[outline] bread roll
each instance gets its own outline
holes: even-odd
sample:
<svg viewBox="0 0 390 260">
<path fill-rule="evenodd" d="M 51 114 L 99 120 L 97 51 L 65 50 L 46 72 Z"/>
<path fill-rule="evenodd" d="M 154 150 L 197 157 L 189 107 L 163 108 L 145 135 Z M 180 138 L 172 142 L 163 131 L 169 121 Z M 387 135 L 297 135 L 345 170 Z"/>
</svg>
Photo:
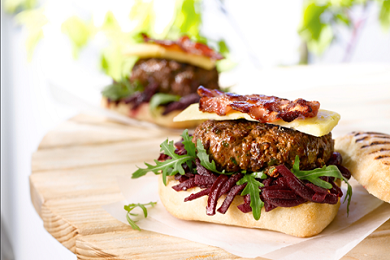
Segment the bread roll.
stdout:
<svg viewBox="0 0 390 260">
<path fill-rule="evenodd" d="M 173 118 L 177 116 L 183 110 L 177 110 L 173 111 L 166 115 L 162 115 L 163 110 L 161 107 L 157 108 L 156 115 L 154 115 L 150 112 L 149 103 L 142 103 L 136 111 L 131 110 L 132 106 L 131 104 L 127 104 L 123 102 L 115 103 L 117 102 L 108 102 L 107 98 L 103 97 L 101 103 L 102 106 L 106 108 L 126 116 L 143 121 L 151 122 L 163 127 L 183 129 L 188 128 L 194 128 L 205 120 L 198 120 L 178 122 L 173 122 Z"/>
<path fill-rule="evenodd" d="M 163 185 L 162 176 L 159 181 L 159 196 L 166 209 L 174 216 L 181 219 L 201 221 L 252 228 L 266 229 L 280 232 L 298 237 L 309 237 L 319 234 L 335 217 L 340 206 L 340 201 L 333 205 L 308 202 L 294 207 L 286 208 L 279 207 L 269 212 L 265 212 L 263 207 L 260 218 L 257 222 L 253 217 L 252 212 L 244 213 L 239 210 L 237 206 L 243 203 L 243 196 L 236 196 L 234 200 L 225 214 L 216 213 L 213 217 L 206 215 L 206 209 L 208 196 L 204 196 L 195 200 L 184 202 L 184 198 L 201 190 L 199 187 L 177 192 L 171 187 L 179 183 L 171 176 L 167 178 L 167 186 Z M 218 201 L 217 209 L 224 200 L 226 196 L 222 196 Z"/>
<path fill-rule="evenodd" d="M 390 135 L 382 133 L 370 132 L 353 132 L 335 140 L 335 150 L 341 153 L 343 160 L 343 165 L 349 169 L 353 177 L 362 185 L 367 189 L 367 191 L 380 199 L 386 202 L 390 203 Z"/>
</svg>

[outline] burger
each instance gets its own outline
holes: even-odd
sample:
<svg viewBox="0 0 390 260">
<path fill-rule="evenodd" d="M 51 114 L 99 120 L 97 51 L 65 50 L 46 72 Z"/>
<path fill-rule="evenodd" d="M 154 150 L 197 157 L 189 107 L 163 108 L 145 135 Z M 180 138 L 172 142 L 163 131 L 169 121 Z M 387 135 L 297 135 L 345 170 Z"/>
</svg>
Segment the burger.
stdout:
<svg viewBox="0 0 390 260">
<path fill-rule="evenodd" d="M 151 39 L 147 35 L 143 34 L 144 43 L 133 45 L 126 51 L 125 55 L 129 57 L 137 57 L 138 59 L 132 69 L 131 75 L 123 81 L 114 83 L 106 87 L 102 92 L 102 106 L 109 109 L 133 118 L 154 123 L 158 125 L 173 128 L 188 128 L 196 126 L 199 122 L 195 121 L 179 122 L 173 122 L 174 117 L 191 104 L 199 102 L 199 97 L 196 92 L 198 87 L 201 85 L 211 89 L 219 89 L 218 80 L 219 76 L 215 65 L 217 60 L 224 58 L 219 54 L 204 44 L 191 41 L 186 35 L 176 41 Z"/>
<path fill-rule="evenodd" d="M 146 164 L 147 168 L 140 168 L 131 175 L 135 179 L 151 172 L 161 175 L 159 182 L 159 196 L 166 209 L 174 216 L 180 219 L 202 221 L 245 227 L 273 230 L 299 237 L 309 237 L 320 233 L 334 218 L 338 211 L 343 193 L 339 186 L 343 180 L 348 184 L 348 190 L 344 201 L 348 201 L 348 210 L 353 188 L 347 183 L 351 175 L 348 169 L 343 166 L 340 153 L 335 152 L 331 131 L 338 123 L 340 116 L 335 112 L 319 109 L 320 102 L 301 99 L 292 101 L 274 96 L 256 95 L 240 95 L 199 87 L 200 102 L 190 106 L 174 119 L 175 121 L 190 120 L 203 120 L 190 136 L 187 129 L 183 132 L 181 141 L 175 142 L 166 140 L 161 145 L 161 153 L 154 165 Z"/>
</svg>

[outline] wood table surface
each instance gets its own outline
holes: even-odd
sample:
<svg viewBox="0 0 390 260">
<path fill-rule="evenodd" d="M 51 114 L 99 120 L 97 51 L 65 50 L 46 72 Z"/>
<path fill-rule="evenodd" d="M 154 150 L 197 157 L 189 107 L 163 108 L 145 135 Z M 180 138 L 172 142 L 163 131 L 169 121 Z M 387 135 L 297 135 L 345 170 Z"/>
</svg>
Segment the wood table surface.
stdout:
<svg viewBox="0 0 390 260">
<path fill-rule="evenodd" d="M 159 144 L 166 139 L 179 139 L 177 131 L 150 129 L 120 124 L 99 116 L 81 114 L 63 123 L 48 133 L 41 142 L 38 149 L 32 156 L 32 173 L 30 177 L 31 200 L 47 231 L 80 259 L 242 259 L 218 248 L 147 231 L 136 231 L 115 219 L 102 208 L 101 206 L 124 199 L 115 180 L 117 176 L 129 175 L 136 169 L 136 165 L 142 166 L 144 161 L 152 162 L 159 154 Z M 319 82 L 313 88 L 286 93 L 285 97 L 291 96 L 320 101 L 323 108 L 336 111 L 343 117 L 333 132 L 334 137 L 356 130 L 384 132 L 390 134 L 390 64 L 359 66 L 299 67 L 288 69 L 281 69 L 279 73 L 302 75 L 306 77 L 306 82 Z M 390 221 L 387 221 L 346 255 L 341 259 L 389 259 L 390 247 Z M 323 80 L 318 76 L 323 75 Z"/>
</svg>

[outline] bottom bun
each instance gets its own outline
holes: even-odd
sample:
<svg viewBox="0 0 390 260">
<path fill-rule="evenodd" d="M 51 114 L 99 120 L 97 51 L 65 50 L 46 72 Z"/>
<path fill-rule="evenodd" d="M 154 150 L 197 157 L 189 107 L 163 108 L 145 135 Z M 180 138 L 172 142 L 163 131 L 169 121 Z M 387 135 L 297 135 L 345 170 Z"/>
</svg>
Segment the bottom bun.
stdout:
<svg viewBox="0 0 390 260">
<path fill-rule="evenodd" d="M 183 111 L 181 110 L 176 110 L 171 112 L 166 115 L 162 115 L 163 110 L 161 107 L 156 110 L 156 115 L 152 115 L 150 111 L 149 103 L 144 103 L 139 106 L 134 112 L 132 109 L 132 105 L 122 102 L 116 103 L 118 102 L 109 102 L 107 98 L 103 97 L 101 102 L 101 106 L 111 110 L 126 116 L 132 118 L 153 123 L 163 127 L 172 128 L 194 128 L 205 120 L 200 120 L 177 122 L 173 122 L 173 118 Z"/>
<path fill-rule="evenodd" d="M 168 182 L 166 187 L 162 181 L 162 176 L 159 180 L 159 195 L 161 200 L 168 212 L 179 219 L 201 221 L 252 228 L 266 229 L 280 232 L 298 237 L 310 237 L 318 234 L 330 224 L 337 214 L 340 205 L 340 201 L 335 205 L 309 202 L 293 207 L 285 208 L 279 207 L 265 213 L 264 207 L 261 212 L 261 217 L 257 222 L 253 217 L 252 212 L 246 213 L 242 212 L 236 207 L 244 202 L 242 196 L 236 196 L 225 215 L 217 212 L 214 216 L 210 216 L 206 215 L 206 209 L 208 197 L 206 196 L 190 201 L 184 203 L 184 198 L 201 190 L 199 187 L 177 192 L 171 187 L 179 183 L 171 176 L 167 178 Z M 218 201 L 217 209 L 222 203 L 226 196 L 222 196 Z"/>
</svg>

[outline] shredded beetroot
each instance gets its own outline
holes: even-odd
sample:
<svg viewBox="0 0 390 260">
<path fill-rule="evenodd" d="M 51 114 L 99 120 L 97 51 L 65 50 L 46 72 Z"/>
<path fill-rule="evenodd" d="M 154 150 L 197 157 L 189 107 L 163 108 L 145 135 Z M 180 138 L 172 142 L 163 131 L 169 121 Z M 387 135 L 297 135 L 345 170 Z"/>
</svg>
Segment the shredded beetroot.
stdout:
<svg viewBox="0 0 390 260">
<path fill-rule="evenodd" d="M 322 203 L 325 199 L 325 197 L 328 195 L 325 193 L 315 193 L 312 198 L 313 201 L 318 203 Z"/>
<path fill-rule="evenodd" d="M 340 171 L 341 173 L 345 178 L 349 180 L 351 178 L 351 174 L 349 170 L 345 167 L 341 165 L 336 165 Z"/>
<path fill-rule="evenodd" d="M 293 207 L 301 204 L 307 201 L 304 198 L 300 197 L 298 197 L 298 198 L 294 200 L 278 199 L 269 199 L 268 202 L 273 205 L 277 207 Z"/>
<path fill-rule="evenodd" d="M 201 165 L 200 160 L 198 159 L 196 159 L 196 168 L 199 175 L 208 176 L 213 176 L 214 174 L 210 171 Z"/>
<path fill-rule="evenodd" d="M 261 195 L 261 198 L 264 203 L 264 208 L 266 212 L 268 212 L 278 207 L 272 204 L 267 200 L 265 200 Z"/>
<path fill-rule="evenodd" d="M 264 180 L 263 183 L 264 187 L 266 187 L 270 186 L 273 180 L 271 179 L 273 178 L 268 178 Z"/>
<path fill-rule="evenodd" d="M 220 196 L 229 192 L 232 188 L 232 187 L 236 185 L 236 181 L 237 182 L 243 177 L 241 173 L 236 174 L 232 175 L 224 185 L 221 190 L 219 196 Z"/>
<path fill-rule="evenodd" d="M 333 154 L 332 154 L 330 159 L 328 160 L 327 165 L 341 165 L 342 163 L 342 159 L 341 154 L 337 152 L 333 152 Z"/>
<path fill-rule="evenodd" d="M 267 189 L 262 191 L 262 196 L 263 194 L 264 199 L 285 199 L 290 200 L 298 198 L 294 191 L 290 190 L 273 190 Z"/>
<path fill-rule="evenodd" d="M 336 194 L 339 196 L 337 197 L 341 197 L 343 196 L 343 192 L 341 191 L 340 187 L 335 184 L 334 181 L 330 181 L 330 182 L 332 185 L 332 189 L 330 191 L 331 194 Z"/>
<path fill-rule="evenodd" d="M 252 211 L 252 208 L 250 206 L 250 195 L 248 194 L 244 196 L 244 203 L 242 204 L 237 206 L 238 209 L 244 213 L 247 213 Z"/>
<path fill-rule="evenodd" d="M 196 199 L 209 194 L 211 190 L 211 187 L 208 188 L 203 190 L 197 193 L 191 194 L 190 196 L 186 197 L 184 201 L 186 202 L 189 201 Z"/>
<path fill-rule="evenodd" d="M 233 201 L 236 195 L 237 195 L 245 188 L 246 184 L 241 184 L 243 185 L 236 185 L 230 189 L 230 190 L 224 201 L 220 207 L 217 211 L 220 213 L 225 214 L 228 209 Z"/>
<path fill-rule="evenodd" d="M 209 215 L 215 215 L 215 212 L 218 200 L 220 195 L 220 191 L 225 183 L 228 179 L 229 178 L 225 175 L 220 175 L 214 183 L 211 188 L 211 190 L 209 194 L 207 207 L 206 208 L 206 214 Z"/>
<path fill-rule="evenodd" d="M 184 175 L 176 174 L 175 176 L 175 180 L 179 181 L 181 183 L 189 179 L 189 178 Z"/>
<path fill-rule="evenodd" d="M 265 186 L 261 187 L 260 197 L 264 204 L 265 211 L 268 212 L 278 207 L 293 207 L 309 201 L 319 203 L 336 204 L 338 200 L 343 194 L 340 188 L 334 182 L 334 177 L 319 177 L 323 180 L 331 184 L 332 188 L 328 190 L 317 186 L 312 183 L 299 180 L 285 165 L 280 165 L 275 168 L 279 175 L 276 177 L 269 177 L 264 180 L 257 179 Z M 223 202 L 217 211 L 222 214 L 226 213 L 233 201 L 235 197 L 240 195 L 246 184 L 239 185 L 235 184 L 244 176 L 240 172 L 230 176 L 224 175 L 217 175 L 202 166 L 198 158 L 193 166 L 197 168 L 195 175 L 192 171 L 186 164 L 182 165 L 185 170 L 185 175 L 176 174 L 174 178 L 181 183 L 172 187 L 177 191 L 185 190 L 195 187 L 205 188 L 204 189 L 185 198 L 185 202 L 194 200 L 207 195 L 208 199 L 206 210 L 207 215 L 215 215 L 218 200 L 223 194 L 227 194 Z M 244 203 L 236 207 L 241 211 L 247 213 L 252 211 L 250 204 L 250 194 L 244 195 Z M 335 153 L 326 165 L 335 165 L 340 168 L 341 156 Z M 186 153 L 182 142 L 175 143 L 176 149 L 175 153 Z M 160 155 L 159 159 L 163 160 L 171 158 Z"/>
<path fill-rule="evenodd" d="M 312 183 L 306 183 L 305 185 L 311 189 L 315 192 L 321 194 L 326 194 L 324 195 L 328 194 L 328 190 L 324 188 L 317 186 Z"/>
<path fill-rule="evenodd" d="M 322 202 L 322 203 L 331 204 L 336 204 L 338 201 L 338 196 L 335 194 L 327 194 L 325 198 Z"/>
<path fill-rule="evenodd" d="M 215 181 L 216 181 L 217 177 L 213 175 L 212 176 L 196 175 L 195 176 L 195 182 L 197 185 L 198 186 L 202 188 L 207 187 L 211 187 Z"/>
<path fill-rule="evenodd" d="M 292 189 L 296 193 L 303 198 L 307 200 L 312 200 L 312 198 L 315 192 L 311 189 L 305 186 L 305 184 L 301 181 L 284 165 L 280 165 L 276 167 L 276 168 L 281 175 L 286 178 L 287 183 L 291 190 Z"/>
<path fill-rule="evenodd" d="M 150 83 L 145 89 L 143 92 L 138 92 L 135 94 L 127 98 L 123 99 L 123 101 L 127 104 L 133 104 L 132 111 L 136 111 L 141 104 L 147 102 L 149 102 L 153 95 L 157 92 L 158 86 L 158 84 L 156 83 Z"/>
<path fill-rule="evenodd" d="M 191 188 L 196 187 L 195 180 L 196 179 L 192 178 L 187 180 L 182 182 L 182 183 L 172 186 L 173 189 L 177 191 L 179 191 L 184 190 L 184 191 Z"/>
<path fill-rule="evenodd" d="M 289 190 L 291 189 L 287 186 L 288 187 L 284 186 L 278 185 L 273 185 L 271 186 L 264 187 L 260 188 L 264 191 L 265 190 Z"/>
<path fill-rule="evenodd" d="M 200 99 L 199 95 L 197 93 L 193 93 L 183 97 L 178 101 L 173 102 L 167 105 L 164 110 L 162 114 L 165 115 L 166 115 L 171 112 L 177 110 L 182 110 L 186 109 L 189 105 L 196 103 L 198 103 Z"/>
</svg>

